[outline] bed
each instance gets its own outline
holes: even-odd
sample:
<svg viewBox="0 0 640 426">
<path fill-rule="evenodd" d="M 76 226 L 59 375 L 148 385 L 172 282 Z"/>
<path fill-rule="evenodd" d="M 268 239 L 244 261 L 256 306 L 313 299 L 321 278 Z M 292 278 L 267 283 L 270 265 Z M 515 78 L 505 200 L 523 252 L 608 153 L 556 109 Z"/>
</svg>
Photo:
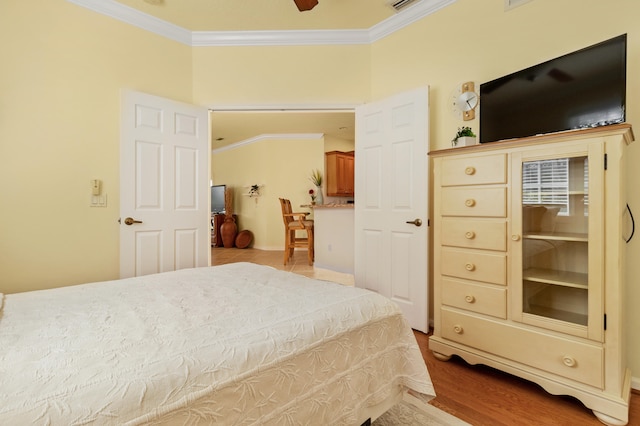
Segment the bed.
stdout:
<svg viewBox="0 0 640 426">
<path fill-rule="evenodd" d="M 0 296 L 0 424 L 61 425 L 215 424 L 256 425 L 330 424 L 358 425 L 381 414 L 409 391 L 426 401 L 436 394 L 412 331 L 394 303 L 370 291 L 312 279 L 252 263 L 239 263 L 191 269 L 133 278 Z"/>
</svg>

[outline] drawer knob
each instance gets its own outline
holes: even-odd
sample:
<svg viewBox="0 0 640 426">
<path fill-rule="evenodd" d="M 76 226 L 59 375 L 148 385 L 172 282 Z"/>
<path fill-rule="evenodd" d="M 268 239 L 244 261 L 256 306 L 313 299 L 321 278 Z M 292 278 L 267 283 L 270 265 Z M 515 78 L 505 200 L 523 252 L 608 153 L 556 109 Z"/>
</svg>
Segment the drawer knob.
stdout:
<svg viewBox="0 0 640 426">
<path fill-rule="evenodd" d="M 475 168 L 470 166 L 465 168 L 465 174 L 468 175 L 474 175 L 476 171 L 476 169 Z"/>
<path fill-rule="evenodd" d="M 518 241 L 520 240 L 520 236 L 516 234 L 513 234 L 511 237 L 512 240 L 514 241 Z"/>
<path fill-rule="evenodd" d="M 475 301 L 475 297 L 472 295 L 466 295 L 465 297 L 465 301 L 468 303 L 474 303 Z"/>
<path fill-rule="evenodd" d="M 453 329 L 456 334 L 463 334 L 463 327 L 460 325 L 455 325 L 454 324 Z"/>
<path fill-rule="evenodd" d="M 466 263 L 465 266 L 466 270 L 469 271 L 474 271 L 476 268 L 474 264 L 472 263 Z"/>
<path fill-rule="evenodd" d="M 475 206 L 476 202 L 474 199 L 468 199 L 465 201 L 465 205 L 468 207 L 472 207 Z"/>
<path fill-rule="evenodd" d="M 475 232 L 471 231 L 467 231 L 465 234 L 465 238 L 470 239 L 474 239 L 476 235 Z"/>
<path fill-rule="evenodd" d="M 577 364 L 576 360 L 573 357 L 566 355 L 564 356 L 563 356 L 562 360 L 565 365 L 569 367 L 575 367 Z"/>
</svg>

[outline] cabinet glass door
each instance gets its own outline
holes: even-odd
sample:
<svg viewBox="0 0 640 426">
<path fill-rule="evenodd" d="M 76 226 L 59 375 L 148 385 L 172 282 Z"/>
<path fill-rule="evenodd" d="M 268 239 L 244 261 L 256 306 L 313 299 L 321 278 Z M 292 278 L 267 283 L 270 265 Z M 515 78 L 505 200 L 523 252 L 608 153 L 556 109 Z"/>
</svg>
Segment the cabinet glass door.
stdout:
<svg viewBox="0 0 640 426">
<path fill-rule="evenodd" d="M 581 156 L 522 162 L 522 313 L 584 326 L 588 326 L 589 294 L 589 164 L 587 156 Z"/>
</svg>

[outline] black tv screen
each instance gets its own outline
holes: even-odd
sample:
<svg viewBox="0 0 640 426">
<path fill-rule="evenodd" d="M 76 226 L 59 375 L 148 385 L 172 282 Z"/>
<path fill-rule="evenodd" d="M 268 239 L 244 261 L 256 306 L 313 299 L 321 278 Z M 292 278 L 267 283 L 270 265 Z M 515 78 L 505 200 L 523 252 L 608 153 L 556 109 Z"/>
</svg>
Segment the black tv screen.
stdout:
<svg viewBox="0 0 640 426">
<path fill-rule="evenodd" d="M 595 127 L 625 122 L 626 67 L 626 34 L 614 38 L 480 85 L 480 123 L 479 138 L 482 143 L 568 130 Z"/>
<path fill-rule="evenodd" d="M 225 193 L 226 185 L 215 185 L 211 187 L 211 214 L 225 213 Z"/>
</svg>

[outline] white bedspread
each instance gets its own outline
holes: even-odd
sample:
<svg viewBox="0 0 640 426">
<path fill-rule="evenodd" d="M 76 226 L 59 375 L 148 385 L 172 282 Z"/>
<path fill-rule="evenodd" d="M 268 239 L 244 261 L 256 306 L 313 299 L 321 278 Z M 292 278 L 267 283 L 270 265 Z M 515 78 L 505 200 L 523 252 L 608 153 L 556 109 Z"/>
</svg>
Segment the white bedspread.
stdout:
<svg viewBox="0 0 640 426">
<path fill-rule="evenodd" d="M 169 424 L 306 425 L 355 424 L 366 407 L 379 402 L 403 385 L 428 397 L 435 393 L 413 334 L 395 304 L 373 292 L 315 280 L 249 263 L 239 263 L 215 267 L 192 269 L 121 280 L 24 293 L 5 295 L 0 317 L 0 425 Z"/>
</svg>

